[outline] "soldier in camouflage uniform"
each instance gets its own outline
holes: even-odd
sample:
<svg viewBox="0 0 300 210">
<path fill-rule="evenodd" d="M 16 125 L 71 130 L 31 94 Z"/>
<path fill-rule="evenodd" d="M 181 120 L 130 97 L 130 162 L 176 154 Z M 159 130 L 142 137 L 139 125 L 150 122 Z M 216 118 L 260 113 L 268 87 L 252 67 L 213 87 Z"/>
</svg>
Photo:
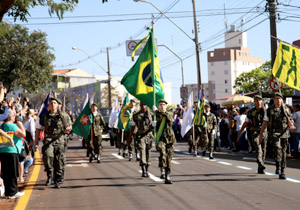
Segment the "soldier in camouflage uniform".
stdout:
<svg viewBox="0 0 300 210">
<path fill-rule="evenodd" d="M 105 127 L 105 122 L 102 115 L 98 112 L 98 105 L 94 103 L 93 103 L 91 107 L 91 110 L 93 114 L 93 121 L 91 125 L 92 127 L 91 131 L 88 138 L 89 146 L 88 150 L 89 152 L 90 157 L 89 158 L 89 162 L 92 162 L 93 159 L 96 154 L 97 163 L 101 163 L 102 142 L 102 127 Z"/>
<path fill-rule="evenodd" d="M 149 177 L 148 173 L 148 169 L 150 165 L 151 155 L 152 142 L 154 138 L 153 135 L 152 119 L 152 115 L 147 106 L 141 102 L 140 105 L 140 111 L 134 114 L 132 123 L 133 127 L 137 127 L 136 139 L 140 152 L 140 164 L 142 171 L 142 177 Z"/>
<path fill-rule="evenodd" d="M 45 127 L 45 135 L 42 148 L 44 167 L 45 165 L 45 170 L 47 174 L 47 180 L 46 185 L 49 186 L 53 179 L 53 172 L 54 174 L 54 180 L 55 188 L 60 188 L 59 182 L 61 179 L 63 171 L 63 167 L 64 155 L 63 153 L 65 149 L 65 134 L 69 133 L 72 129 L 72 126 L 67 122 L 70 122 L 66 119 L 66 116 L 59 111 L 58 106 L 59 102 L 61 105 L 61 100 L 54 98 L 50 98 L 49 102 L 49 106 L 50 111 L 43 115 L 40 120 L 40 124 Z"/>
<path fill-rule="evenodd" d="M 213 159 L 214 143 L 215 136 L 217 128 L 217 120 L 215 114 L 214 114 L 210 112 L 211 108 L 210 105 L 207 104 L 204 106 L 205 110 L 205 115 L 207 126 L 207 142 L 209 146 L 208 147 L 209 155 L 209 159 Z M 206 148 L 206 146 L 204 143 L 203 147 Z"/>
<path fill-rule="evenodd" d="M 239 139 L 245 127 L 250 127 L 250 137 L 256 150 L 256 155 L 258 166 L 257 174 L 264 174 L 264 170 L 265 168 L 264 163 L 266 155 L 267 141 L 267 129 L 263 130 L 262 141 L 260 145 L 259 142 L 259 137 L 260 131 L 263 121 L 265 112 L 263 100 L 261 96 L 259 95 L 255 95 L 254 98 L 255 105 L 252 109 L 247 112 L 247 116 L 244 123 L 241 128 L 239 132 L 237 140 L 238 139 Z"/>
<path fill-rule="evenodd" d="M 162 99 L 158 101 L 158 111 L 155 106 L 153 107 L 156 111 L 156 116 L 157 122 L 153 122 L 153 126 L 156 126 L 156 131 L 158 136 L 159 134 L 159 130 L 161 125 L 163 121 L 165 121 L 165 125 L 163 127 L 161 135 L 158 143 L 156 146 L 157 151 L 160 153 L 159 162 L 159 166 L 161 169 L 161 178 L 165 178 L 165 184 L 172 184 L 172 181 L 170 180 L 171 168 L 171 161 L 173 156 L 174 150 L 175 136 L 172 127 L 173 120 L 173 116 L 172 113 L 166 111 L 167 103 L 168 102 Z"/>
<path fill-rule="evenodd" d="M 265 131 L 266 126 L 269 125 L 270 129 L 270 138 L 274 147 L 274 157 L 276 164 L 276 169 L 275 173 L 279 175 L 279 179 L 286 179 L 284 171 L 286 166 L 286 153 L 289 136 L 290 138 L 290 133 L 289 129 L 294 130 L 295 128 L 293 124 L 293 121 L 291 117 L 290 110 L 286 108 L 283 102 L 283 96 L 279 93 L 275 93 L 273 100 L 274 100 L 274 104 L 268 108 L 264 117 L 264 121 L 261 127 L 259 141 L 260 145 L 263 140 L 263 135 Z"/>
</svg>

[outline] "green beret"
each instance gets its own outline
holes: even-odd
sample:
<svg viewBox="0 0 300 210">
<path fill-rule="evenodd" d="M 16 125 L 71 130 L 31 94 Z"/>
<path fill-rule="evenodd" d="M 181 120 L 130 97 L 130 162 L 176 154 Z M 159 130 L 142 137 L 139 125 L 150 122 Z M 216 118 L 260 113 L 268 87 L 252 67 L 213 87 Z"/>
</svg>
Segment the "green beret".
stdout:
<svg viewBox="0 0 300 210">
<path fill-rule="evenodd" d="M 255 94 L 254 99 L 256 98 L 263 99 L 261 95 L 256 95 Z"/>
<path fill-rule="evenodd" d="M 62 104 L 62 102 L 59 98 L 55 97 L 51 97 L 49 100 L 49 101 L 53 100 L 57 101 L 58 104 Z"/>
<path fill-rule="evenodd" d="M 274 97 L 277 96 L 281 97 L 283 100 L 283 97 L 281 93 L 277 92 L 274 94 Z"/>
<path fill-rule="evenodd" d="M 209 104 L 205 104 L 204 107 L 208 107 L 211 108 Z"/>
<path fill-rule="evenodd" d="M 163 103 L 168 104 L 166 100 L 162 99 L 161 98 L 158 102 L 158 104 Z"/>
</svg>

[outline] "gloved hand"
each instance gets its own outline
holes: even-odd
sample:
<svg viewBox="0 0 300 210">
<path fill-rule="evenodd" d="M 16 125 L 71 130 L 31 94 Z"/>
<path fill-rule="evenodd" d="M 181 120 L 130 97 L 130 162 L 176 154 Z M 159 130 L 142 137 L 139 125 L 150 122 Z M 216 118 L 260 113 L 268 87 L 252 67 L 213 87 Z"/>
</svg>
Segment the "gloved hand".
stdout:
<svg viewBox="0 0 300 210">
<path fill-rule="evenodd" d="M 158 108 L 154 105 L 153 104 L 152 110 L 155 112 L 157 109 Z"/>
<path fill-rule="evenodd" d="M 156 127 L 157 121 L 152 121 L 152 126 L 155 127 Z"/>
<path fill-rule="evenodd" d="M 214 130 L 212 130 L 212 134 L 215 135 L 216 131 Z"/>
</svg>

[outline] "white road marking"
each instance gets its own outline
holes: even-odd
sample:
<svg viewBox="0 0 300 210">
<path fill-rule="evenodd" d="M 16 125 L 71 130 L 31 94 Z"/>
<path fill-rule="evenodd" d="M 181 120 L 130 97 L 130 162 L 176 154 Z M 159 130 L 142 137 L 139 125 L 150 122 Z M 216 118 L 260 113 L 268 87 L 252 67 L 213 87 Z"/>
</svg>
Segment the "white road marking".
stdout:
<svg viewBox="0 0 300 210">
<path fill-rule="evenodd" d="M 112 155 L 119 159 L 123 159 L 125 158 L 115 153 L 112 153 Z"/>
<path fill-rule="evenodd" d="M 77 160 L 79 161 L 74 161 L 74 163 L 88 163 L 90 161 L 86 160 Z"/>
<path fill-rule="evenodd" d="M 172 160 L 171 162 L 178 165 L 179 164 L 181 164 L 179 162 Z"/>
<path fill-rule="evenodd" d="M 270 175 L 268 176 L 275 175 L 274 173 L 266 172 L 265 171 L 265 175 Z"/>
<path fill-rule="evenodd" d="M 247 170 L 253 170 L 251 168 L 243 166 L 237 166 L 235 167 Z"/>
<path fill-rule="evenodd" d="M 233 165 L 230 163 L 222 161 L 218 161 L 218 163 L 225 165 Z"/>
<path fill-rule="evenodd" d="M 159 178 L 148 172 L 149 176 L 149 178 L 157 182 L 162 182 L 163 180 Z M 143 171 L 139 170 L 140 173 L 143 173 L 141 172 Z"/>
<path fill-rule="evenodd" d="M 300 180 L 292 179 L 293 178 L 288 178 L 285 180 L 296 183 L 300 183 Z"/>
<path fill-rule="evenodd" d="M 70 167 L 89 167 L 87 163 L 83 163 L 79 164 L 68 164 L 65 166 Z"/>
</svg>

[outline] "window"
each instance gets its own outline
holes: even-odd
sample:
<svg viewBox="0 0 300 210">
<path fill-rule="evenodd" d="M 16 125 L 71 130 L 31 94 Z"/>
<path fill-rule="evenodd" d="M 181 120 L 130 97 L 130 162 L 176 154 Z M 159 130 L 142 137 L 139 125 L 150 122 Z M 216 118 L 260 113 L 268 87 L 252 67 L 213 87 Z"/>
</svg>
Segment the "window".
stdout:
<svg viewBox="0 0 300 210">
<path fill-rule="evenodd" d="M 226 52 L 223 52 L 223 56 L 226 56 Z"/>
<path fill-rule="evenodd" d="M 224 65 L 228 65 L 228 61 L 224 61 Z"/>
<path fill-rule="evenodd" d="M 214 62 L 211 62 L 211 66 L 214 66 Z"/>
<path fill-rule="evenodd" d="M 225 89 L 225 93 L 228 93 L 228 91 L 229 90 Z"/>
<path fill-rule="evenodd" d="M 239 44 L 241 44 L 242 43 L 240 38 L 239 40 Z"/>
<path fill-rule="evenodd" d="M 229 71 L 228 73 L 228 70 L 224 70 L 224 74 L 227 75 L 228 75 Z"/>
<path fill-rule="evenodd" d="M 211 75 L 215 75 L 215 72 L 213 71 L 211 71 Z"/>
<path fill-rule="evenodd" d="M 228 80 L 225 80 L 225 84 L 229 83 L 228 82 Z"/>
<path fill-rule="evenodd" d="M 214 52 L 210 52 L 210 57 L 214 57 Z"/>
<path fill-rule="evenodd" d="M 210 82 L 213 84 L 215 84 L 215 81 L 213 80 Z"/>
</svg>

